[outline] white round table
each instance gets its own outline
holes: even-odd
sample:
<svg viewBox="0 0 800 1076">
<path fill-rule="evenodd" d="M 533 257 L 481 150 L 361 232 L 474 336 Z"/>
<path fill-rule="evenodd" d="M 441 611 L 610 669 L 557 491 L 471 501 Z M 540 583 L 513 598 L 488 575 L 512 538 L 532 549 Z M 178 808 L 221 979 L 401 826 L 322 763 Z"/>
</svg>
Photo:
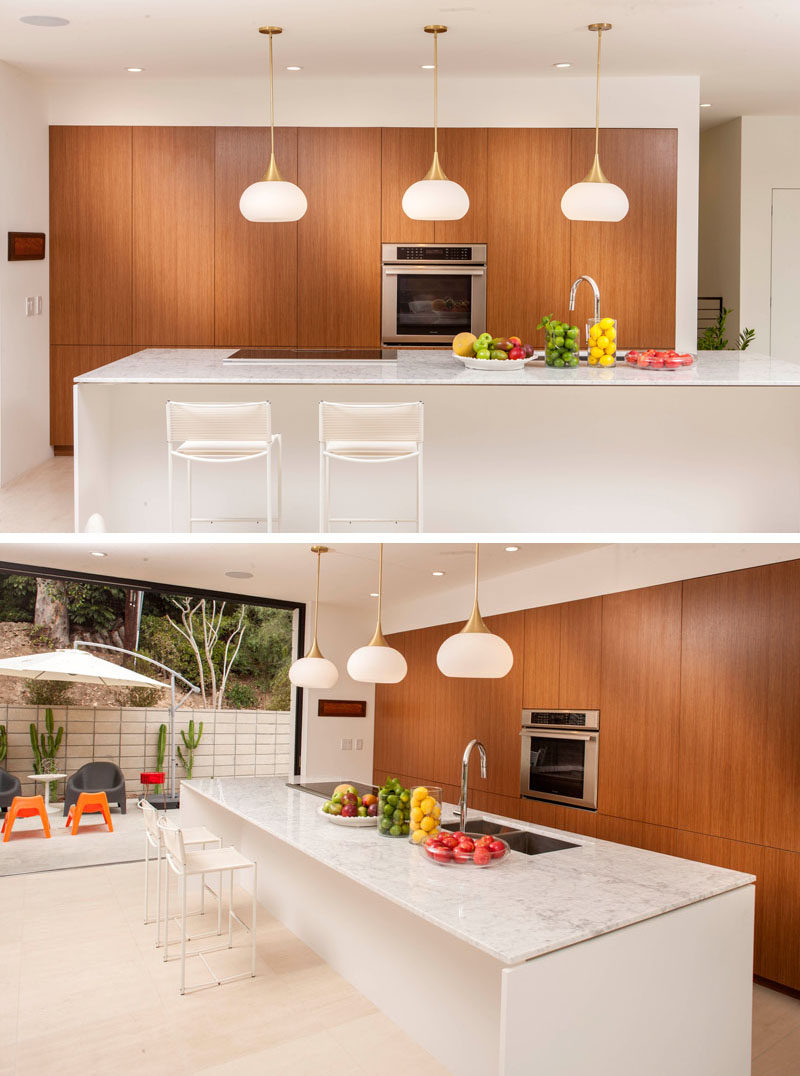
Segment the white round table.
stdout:
<svg viewBox="0 0 800 1076">
<path fill-rule="evenodd" d="M 45 810 L 49 813 L 50 801 L 50 783 L 57 780 L 66 778 L 69 775 L 65 773 L 53 773 L 49 774 L 34 774 L 28 775 L 27 779 L 36 782 L 45 782 L 44 789 L 44 798 Z"/>
</svg>

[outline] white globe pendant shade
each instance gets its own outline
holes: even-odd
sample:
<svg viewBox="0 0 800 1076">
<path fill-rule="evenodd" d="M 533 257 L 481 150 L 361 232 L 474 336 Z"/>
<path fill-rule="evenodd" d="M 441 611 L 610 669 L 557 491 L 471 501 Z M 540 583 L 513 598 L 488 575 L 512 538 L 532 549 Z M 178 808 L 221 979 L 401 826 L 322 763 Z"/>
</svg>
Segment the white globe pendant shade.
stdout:
<svg viewBox="0 0 800 1076">
<path fill-rule="evenodd" d="M 327 689 L 335 686 L 339 676 L 337 667 L 329 660 L 323 657 L 312 657 L 308 656 L 300 659 L 293 663 L 289 670 L 289 678 L 293 685 L 300 687 L 314 689 Z"/>
<path fill-rule="evenodd" d="M 240 211 L 247 220 L 254 222 L 293 222 L 302 218 L 307 211 L 307 199 L 302 190 L 295 184 L 284 180 L 262 180 L 249 185 L 242 194 L 239 203 Z"/>
<path fill-rule="evenodd" d="M 484 631 L 462 631 L 446 639 L 437 652 L 437 664 L 440 670 L 445 676 L 463 678 L 503 678 L 513 666 L 513 653 L 505 640 L 498 636 Z"/>
<path fill-rule="evenodd" d="M 561 199 L 561 208 L 564 216 L 571 220 L 580 221 L 618 222 L 627 215 L 629 208 L 629 201 L 624 191 L 618 186 L 609 182 L 583 181 L 569 187 Z"/>
<path fill-rule="evenodd" d="M 426 178 L 412 184 L 405 192 L 402 199 L 402 207 L 405 214 L 411 219 L 425 221 L 461 220 L 469 210 L 469 198 L 465 189 L 455 182 L 447 179 L 430 179 Z"/>
<path fill-rule="evenodd" d="M 351 679 L 360 682 L 394 684 L 403 680 L 407 673 L 407 663 L 403 655 L 397 650 L 387 645 L 366 645 L 353 652 L 347 662 L 347 671 Z"/>
</svg>

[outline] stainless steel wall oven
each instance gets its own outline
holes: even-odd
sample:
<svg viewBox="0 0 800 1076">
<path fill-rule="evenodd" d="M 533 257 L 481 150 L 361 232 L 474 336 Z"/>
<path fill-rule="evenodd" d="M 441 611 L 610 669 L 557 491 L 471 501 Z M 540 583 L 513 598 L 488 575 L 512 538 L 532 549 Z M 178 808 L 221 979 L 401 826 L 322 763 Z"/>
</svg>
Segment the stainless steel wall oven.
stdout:
<svg viewBox="0 0 800 1076">
<path fill-rule="evenodd" d="M 522 714 L 520 790 L 523 797 L 539 799 L 594 810 L 597 804 L 599 729 L 599 711 L 549 710 L 525 709 Z"/>
</svg>

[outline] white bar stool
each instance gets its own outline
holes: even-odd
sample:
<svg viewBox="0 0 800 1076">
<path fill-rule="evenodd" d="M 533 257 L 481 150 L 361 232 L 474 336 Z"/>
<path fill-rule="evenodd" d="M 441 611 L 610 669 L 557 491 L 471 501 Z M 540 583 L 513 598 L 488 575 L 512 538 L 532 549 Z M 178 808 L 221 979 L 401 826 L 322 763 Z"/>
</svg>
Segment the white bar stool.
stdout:
<svg viewBox="0 0 800 1076">
<path fill-rule="evenodd" d="M 272 432 L 270 403 L 266 401 L 233 403 L 189 403 L 166 401 L 166 412 L 170 531 L 174 530 L 173 505 L 174 488 L 173 459 L 184 459 L 187 464 L 187 529 L 190 533 L 194 523 L 260 523 L 266 518 L 267 532 L 273 531 L 272 462 L 274 454 L 276 468 L 277 522 L 279 528 L 281 511 L 281 435 Z M 258 459 L 265 458 L 267 467 L 266 482 L 266 516 L 243 517 L 193 518 L 192 513 L 192 463 L 232 464 Z"/>
<path fill-rule="evenodd" d="M 165 817 L 157 822 L 163 834 L 167 864 L 180 880 L 181 919 L 180 981 L 179 992 L 182 994 L 255 976 L 256 969 L 257 885 L 257 865 L 231 846 L 198 852 L 187 852 L 181 829 L 170 824 Z M 187 902 L 187 878 L 208 873 L 220 873 L 220 908 L 221 904 L 221 875 L 227 872 L 229 876 L 228 943 L 188 954 L 200 958 L 212 980 L 187 989 L 185 983 L 186 944 L 189 939 L 186 932 Z M 233 947 L 233 920 L 251 935 L 251 971 L 221 978 L 216 976 L 205 958 L 206 954 Z M 251 923 L 249 927 L 233 912 L 233 877 L 236 870 L 253 869 Z M 169 960 L 169 884 L 165 888 L 165 916 L 164 961 Z"/>
<path fill-rule="evenodd" d="M 321 401 L 319 407 L 320 478 L 319 530 L 328 531 L 330 523 L 414 523 L 418 532 L 422 530 L 423 403 L 357 404 L 337 403 Z M 330 461 L 334 459 L 363 464 L 382 464 L 417 458 L 416 515 L 413 519 L 338 518 L 330 517 Z"/>
<path fill-rule="evenodd" d="M 145 823 L 145 871 L 144 920 L 145 926 L 156 921 L 156 948 L 161 947 L 161 910 L 162 904 L 161 863 L 164 844 L 161 830 L 158 823 L 159 812 L 149 801 L 143 798 L 136 805 L 142 810 Z M 203 827 L 193 827 L 183 829 L 185 847 L 200 846 L 201 850 L 205 850 L 207 844 L 222 848 L 222 838 Z M 149 898 L 149 866 L 151 849 L 155 850 L 157 859 L 156 886 L 157 905 L 155 919 L 150 917 Z M 205 894 L 206 890 L 216 897 L 218 905 L 218 929 L 216 933 L 221 933 L 221 875 L 220 888 L 217 894 L 202 880 L 200 907 L 200 915 L 205 913 Z"/>
</svg>

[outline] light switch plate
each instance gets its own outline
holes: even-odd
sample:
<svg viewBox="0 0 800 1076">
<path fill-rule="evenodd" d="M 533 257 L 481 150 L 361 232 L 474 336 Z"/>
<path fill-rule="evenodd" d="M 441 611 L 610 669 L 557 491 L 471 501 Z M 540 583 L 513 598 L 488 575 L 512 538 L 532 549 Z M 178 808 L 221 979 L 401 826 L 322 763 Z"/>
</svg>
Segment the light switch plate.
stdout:
<svg viewBox="0 0 800 1076">
<path fill-rule="evenodd" d="M 341 750 L 345 751 L 352 750 L 353 746 L 352 739 L 348 738 L 343 738 L 341 741 Z"/>
<path fill-rule="evenodd" d="M 355 750 L 358 751 L 363 750 L 363 739 L 357 738 L 355 741 Z"/>
<path fill-rule="evenodd" d="M 35 315 L 35 297 L 30 296 L 26 298 L 25 314 L 27 318 Z"/>
</svg>

